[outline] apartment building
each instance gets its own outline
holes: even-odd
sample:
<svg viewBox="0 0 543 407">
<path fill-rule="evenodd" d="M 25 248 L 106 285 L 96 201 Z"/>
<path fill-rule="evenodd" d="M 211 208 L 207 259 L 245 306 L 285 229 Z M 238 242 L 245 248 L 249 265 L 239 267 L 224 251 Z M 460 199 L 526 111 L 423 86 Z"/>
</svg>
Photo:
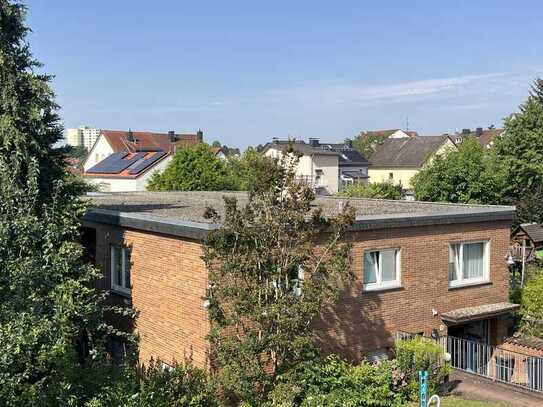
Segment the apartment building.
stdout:
<svg viewBox="0 0 543 407">
<path fill-rule="evenodd" d="M 316 323 L 315 341 L 324 351 L 337 353 L 351 360 L 359 360 L 365 356 L 388 354 L 398 331 L 436 336 L 453 335 L 460 338 L 474 338 L 492 345 L 501 344 L 507 336 L 510 314 L 519 306 L 509 303 L 509 273 L 506 262 L 509 248 L 510 227 L 515 213 L 514 207 L 431 203 L 366 199 L 349 199 L 356 210 L 356 221 L 346 236 L 352 243 L 352 272 L 356 278 L 340 294 L 337 304 L 322 310 L 321 317 Z M 210 328 L 203 298 L 208 286 L 208 271 L 202 259 L 202 243 L 210 231 L 220 227 L 204 217 L 204 208 L 213 207 L 220 213 L 224 212 L 223 192 L 141 192 L 120 194 L 103 194 L 91 198 L 95 207 L 88 211 L 83 222 L 86 248 L 103 273 L 100 288 L 111 291 L 112 301 L 132 303 L 138 314 L 134 327 L 140 338 L 139 358 L 143 364 L 156 357 L 167 363 L 184 360 L 189 354 L 198 366 L 208 366 L 210 346 L 206 338 Z M 319 197 L 313 203 L 331 217 L 345 201 L 339 198 Z M 247 198 L 246 193 L 227 193 L 243 205 Z"/>
<path fill-rule="evenodd" d="M 101 131 L 100 129 L 92 128 L 85 126 L 81 126 L 78 128 L 69 128 L 67 131 L 67 144 L 73 146 L 81 146 L 85 147 L 88 151 L 92 148 L 99 136 Z"/>
</svg>

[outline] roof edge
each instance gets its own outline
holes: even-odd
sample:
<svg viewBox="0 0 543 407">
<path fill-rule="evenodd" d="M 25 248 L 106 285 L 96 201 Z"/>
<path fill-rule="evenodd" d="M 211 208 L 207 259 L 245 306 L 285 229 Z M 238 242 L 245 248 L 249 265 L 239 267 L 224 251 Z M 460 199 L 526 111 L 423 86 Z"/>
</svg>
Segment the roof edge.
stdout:
<svg viewBox="0 0 543 407">
<path fill-rule="evenodd" d="M 496 221 L 512 221 L 516 215 L 514 209 L 507 208 L 495 208 L 491 210 L 468 213 L 464 212 L 448 213 L 418 214 L 401 213 L 385 215 L 369 215 L 357 218 L 349 231 L 361 231 L 394 228 L 465 223 Z M 108 224 L 175 236 L 201 240 L 205 239 L 210 232 L 219 228 L 218 224 L 200 222 L 184 221 L 168 218 L 164 218 L 143 214 L 91 208 L 86 213 L 83 218 L 83 222 L 90 222 Z"/>
</svg>

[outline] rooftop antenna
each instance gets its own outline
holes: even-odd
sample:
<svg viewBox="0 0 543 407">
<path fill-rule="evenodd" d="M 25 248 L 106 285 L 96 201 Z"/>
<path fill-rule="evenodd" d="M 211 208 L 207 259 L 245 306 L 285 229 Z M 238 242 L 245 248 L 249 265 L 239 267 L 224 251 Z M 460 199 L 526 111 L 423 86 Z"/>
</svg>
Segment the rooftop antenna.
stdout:
<svg viewBox="0 0 543 407">
<path fill-rule="evenodd" d="M 406 120 L 406 131 L 409 131 L 409 119 L 407 115 Z"/>
</svg>

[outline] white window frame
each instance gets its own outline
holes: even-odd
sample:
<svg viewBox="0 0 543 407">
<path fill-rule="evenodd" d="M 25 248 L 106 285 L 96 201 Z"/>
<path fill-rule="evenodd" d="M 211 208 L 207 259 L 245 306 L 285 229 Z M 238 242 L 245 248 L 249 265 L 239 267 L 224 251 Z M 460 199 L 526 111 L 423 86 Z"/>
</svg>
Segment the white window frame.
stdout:
<svg viewBox="0 0 543 407">
<path fill-rule="evenodd" d="M 364 251 L 362 258 L 362 273 L 363 291 L 374 291 L 383 290 L 401 287 L 401 249 L 396 247 L 397 248 L 385 248 L 372 250 L 368 250 Z M 371 253 L 376 252 L 380 253 L 384 251 L 395 251 L 395 256 L 396 278 L 395 280 L 383 282 L 382 279 L 382 261 L 379 262 L 378 270 L 375 270 L 376 276 L 376 283 L 364 283 L 365 275 L 365 257 L 366 253 Z"/>
<path fill-rule="evenodd" d="M 111 288 L 113 291 L 128 295 L 132 294 L 131 293 L 131 286 L 127 286 L 127 282 L 128 268 L 131 265 L 126 262 L 130 250 L 126 247 L 121 245 L 110 244 L 110 250 Z M 116 284 L 115 268 L 116 266 L 114 251 L 116 249 L 120 249 L 121 259 L 121 281 L 122 279 L 121 285 Z"/>
<path fill-rule="evenodd" d="M 462 241 L 449 243 L 448 248 L 448 257 L 447 278 L 449 283 L 449 287 L 459 287 L 486 283 L 490 282 L 490 240 L 473 240 L 471 241 Z M 475 278 L 463 278 L 463 253 L 464 245 L 476 244 L 479 243 L 483 243 L 483 276 Z M 451 259 L 452 245 L 460 245 L 459 266 L 459 270 L 457 270 L 457 280 L 449 280 L 449 270 Z"/>
</svg>

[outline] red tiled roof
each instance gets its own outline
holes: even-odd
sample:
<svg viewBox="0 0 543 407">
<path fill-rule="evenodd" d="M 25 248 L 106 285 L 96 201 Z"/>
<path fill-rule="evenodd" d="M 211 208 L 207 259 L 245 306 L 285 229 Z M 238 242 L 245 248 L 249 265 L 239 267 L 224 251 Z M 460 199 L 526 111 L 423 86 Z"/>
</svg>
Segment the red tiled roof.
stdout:
<svg viewBox="0 0 543 407">
<path fill-rule="evenodd" d="M 196 145 L 202 142 L 202 134 L 175 134 L 175 141 L 171 141 L 169 133 L 161 133 L 134 131 L 131 132 L 134 141 L 129 141 L 129 131 L 102 130 L 101 133 L 106 139 L 115 153 L 125 151 L 135 152 L 136 151 L 164 151 L 172 153 L 176 147 L 184 147 Z"/>
</svg>

